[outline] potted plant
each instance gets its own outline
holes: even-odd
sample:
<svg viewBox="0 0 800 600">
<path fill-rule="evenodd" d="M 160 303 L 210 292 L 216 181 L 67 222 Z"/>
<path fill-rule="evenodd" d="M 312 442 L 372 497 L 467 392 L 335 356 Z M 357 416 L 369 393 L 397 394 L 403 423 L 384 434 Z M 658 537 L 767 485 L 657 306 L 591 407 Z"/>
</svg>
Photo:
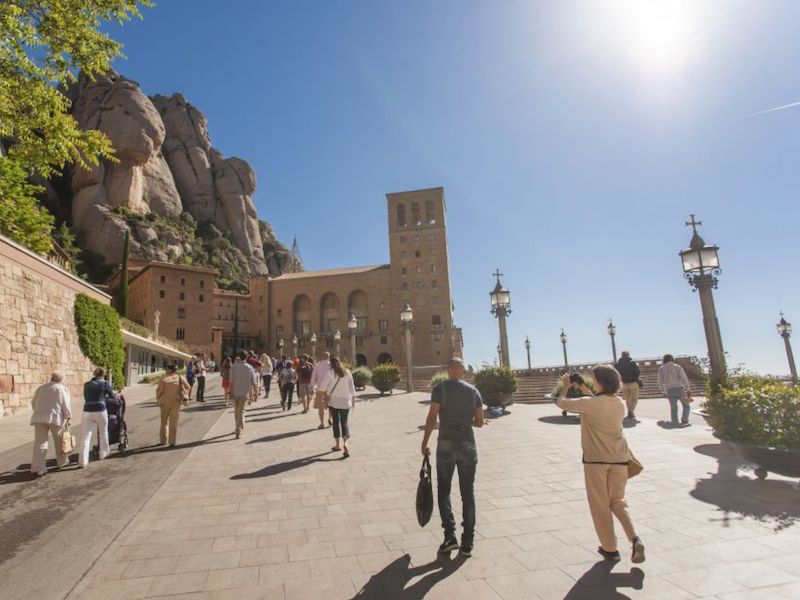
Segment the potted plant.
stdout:
<svg viewBox="0 0 800 600">
<path fill-rule="evenodd" d="M 518 382 L 515 372 L 505 366 L 487 366 L 476 373 L 474 377 L 474 384 L 480 392 L 485 404 L 491 407 L 504 407 L 513 403 L 513 393 L 517 391 L 518 387 Z"/>
<path fill-rule="evenodd" d="M 737 370 L 709 395 L 702 408 L 717 437 L 729 443 L 744 459 L 757 465 L 755 475 L 764 480 L 770 471 L 789 477 L 800 477 L 800 387 L 788 385 L 775 379 Z"/>
<path fill-rule="evenodd" d="M 365 366 L 361 366 L 352 370 L 351 372 L 356 390 L 363 390 L 370 381 L 372 375 L 372 371 Z"/>
<path fill-rule="evenodd" d="M 377 364 L 372 370 L 371 381 L 373 386 L 380 391 L 382 395 L 387 392 L 391 393 L 400 381 L 401 377 L 399 367 L 395 364 L 391 363 Z"/>
<path fill-rule="evenodd" d="M 449 377 L 446 371 L 439 371 L 433 375 L 431 379 L 430 384 L 431 390 L 437 386 L 443 382 L 449 379 Z"/>
<path fill-rule="evenodd" d="M 584 396 L 584 393 L 577 384 L 573 383 L 567 391 L 565 398 L 579 398 Z M 563 382 L 559 379 L 552 392 L 551 395 L 554 401 L 559 397 L 563 388 Z M 584 380 L 588 388 L 594 393 L 595 391 L 593 380 L 591 377 L 583 377 Z M 568 411 L 562 409 L 562 416 L 567 416 Z"/>
</svg>

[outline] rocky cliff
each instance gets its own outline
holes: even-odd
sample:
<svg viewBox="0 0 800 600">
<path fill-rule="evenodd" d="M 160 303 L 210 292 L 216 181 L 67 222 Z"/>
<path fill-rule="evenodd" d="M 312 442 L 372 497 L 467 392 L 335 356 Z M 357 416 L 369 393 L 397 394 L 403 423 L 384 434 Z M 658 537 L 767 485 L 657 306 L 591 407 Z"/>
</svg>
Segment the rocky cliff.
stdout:
<svg viewBox="0 0 800 600">
<path fill-rule="evenodd" d="M 206 117 L 181 95 L 147 97 L 136 82 L 112 72 L 93 81 L 84 75 L 66 93 L 73 104 L 72 113 L 82 128 L 100 130 L 109 137 L 116 152 L 114 161 L 103 160 L 95 169 L 70 168 L 50 189 L 61 213 L 65 213 L 78 233 L 81 247 L 99 260 L 111 265 L 120 262 L 126 230 L 131 232 L 132 255 L 140 258 L 212 266 L 220 270 L 220 283 L 236 288 L 245 285 L 250 274 L 277 274 L 303 269 L 285 246 L 277 241 L 270 226 L 259 219 L 252 199 L 257 183 L 253 168 L 241 158 L 226 158 L 211 145 Z"/>
</svg>

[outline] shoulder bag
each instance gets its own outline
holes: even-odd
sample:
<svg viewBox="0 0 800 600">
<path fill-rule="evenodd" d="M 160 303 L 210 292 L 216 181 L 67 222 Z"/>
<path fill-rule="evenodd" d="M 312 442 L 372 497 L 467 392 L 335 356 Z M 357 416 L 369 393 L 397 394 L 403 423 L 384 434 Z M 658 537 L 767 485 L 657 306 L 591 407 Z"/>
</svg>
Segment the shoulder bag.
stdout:
<svg viewBox="0 0 800 600">
<path fill-rule="evenodd" d="M 629 450 L 629 460 L 627 464 L 628 472 L 628 479 L 632 478 L 639 474 L 644 468 L 642 464 L 636 457 L 633 452 Z"/>
<path fill-rule="evenodd" d="M 432 485 L 431 466 L 429 456 L 425 455 L 420 472 L 420 480 L 418 486 L 416 498 L 416 510 L 418 522 L 422 528 L 428 523 L 432 515 L 434 502 Z"/>
<path fill-rule="evenodd" d="M 190 398 L 188 393 L 186 392 L 184 384 L 188 387 L 188 383 L 183 377 L 179 376 L 179 390 L 180 398 L 181 402 L 188 405 Z"/>
<path fill-rule="evenodd" d="M 70 432 L 70 420 L 68 419 L 63 422 L 60 438 L 60 454 L 69 454 L 76 448 L 76 441 L 74 436 Z"/>
</svg>

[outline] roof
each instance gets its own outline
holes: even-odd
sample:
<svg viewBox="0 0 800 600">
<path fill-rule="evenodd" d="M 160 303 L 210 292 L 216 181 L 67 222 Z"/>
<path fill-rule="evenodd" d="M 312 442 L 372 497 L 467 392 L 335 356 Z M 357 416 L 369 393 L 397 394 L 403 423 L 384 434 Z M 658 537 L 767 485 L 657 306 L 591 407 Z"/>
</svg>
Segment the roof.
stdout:
<svg viewBox="0 0 800 600">
<path fill-rule="evenodd" d="M 426 188 L 414 190 L 411 190 L 387 193 L 386 196 L 395 196 L 410 195 L 417 194 L 425 192 L 441 192 L 443 195 L 444 188 L 440 186 L 438 187 Z"/>
<path fill-rule="evenodd" d="M 201 267 L 196 267 L 187 265 L 170 263 L 157 261 L 152 261 L 145 266 L 139 269 L 133 276 L 129 277 L 129 282 L 139 277 L 143 273 L 152 267 L 172 269 L 182 271 L 189 271 L 199 273 L 207 273 L 215 276 L 219 274 L 216 269 Z"/>
<path fill-rule="evenodd" d="M 389 269 L 390 265 L 387 264 L 383 265 L 378 265 L 354 267 L 335 269 L 312 271 L 307 271 L 295 273 L 289 273 L 276 277 L 271 281 L 275 282 L 307 278 L 350 275 L 362 273 L 367 273 L 382 270 Z"/>
</svg>

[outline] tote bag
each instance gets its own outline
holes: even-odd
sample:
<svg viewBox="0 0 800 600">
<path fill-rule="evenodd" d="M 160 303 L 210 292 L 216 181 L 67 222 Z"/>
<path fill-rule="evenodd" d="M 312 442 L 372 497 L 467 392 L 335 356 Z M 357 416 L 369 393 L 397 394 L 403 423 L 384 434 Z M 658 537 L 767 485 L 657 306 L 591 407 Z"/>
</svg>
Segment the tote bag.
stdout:
<svg viewBox="0 0 800 600">
<path fill-rule="evenodd" d="M 75 437 L 70 432 L 70 421 L 66 420 L 62 427 L 60 439 L 60 452 L 63 454 L 70 454 L 74 449 L 76 445 Z"/>
<path fill-rule="evenodd" d="M 416 500 L 416 509 L 418 522 L 422 528 L 428 523 L 432 515 L 433 509 L 433 493 L 431 473 L 431 463 L 427 454 L 423 460 L 422 466 L 420 472 L 420 480 L 418 486 Z"/>
</svg>

